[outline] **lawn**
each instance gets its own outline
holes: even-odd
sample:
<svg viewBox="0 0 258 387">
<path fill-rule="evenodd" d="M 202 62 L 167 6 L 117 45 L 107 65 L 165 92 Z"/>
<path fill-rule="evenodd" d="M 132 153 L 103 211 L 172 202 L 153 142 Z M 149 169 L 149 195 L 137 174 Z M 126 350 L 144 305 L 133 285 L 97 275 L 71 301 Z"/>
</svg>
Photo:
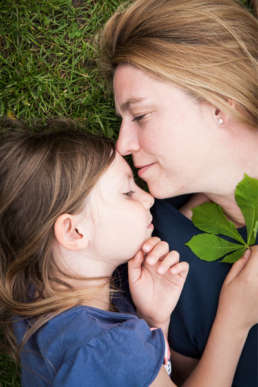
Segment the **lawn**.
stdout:
<svg viewBox="0 0 258 387">
<path fill-rule="evenodd" d="M 109 137 L 116 138 L 119 126 L 119 120 L 114 114 L 114 108 L 111 94 L 106 88 L 97 70 L 93 40 L 94 35 L 123 0 L 6 0 L 1 2 L 0 19 L 0 118 L 7 117 L 12 120 L 19 119 L 32 126 L 34 119 L 44 120 L 48 118 L 67 117 L 77 120 L 81 125 L 85 125 L 93 131 L 101 131 Z M 14 387 L 20 386 L 15 366 L 6 356 L 0 356 L 0 387 Z M 241 0 L 246 6 L 250 2 L 246 0 Z"/>
<path fill-rule="evenodd" d="M 94 57 L 93 36 L 122 1 L 116 0 L 18 0 L 7 0 L 1 4 L 0 21 L 0 117 L 6 116 L 21 119 L 30 124 L 37 118 L 43 119 L 55 117 L 69 117 L 82 121 L 87 121 L 87 126 L 94 130 L 100 129 L 108 136 L 113 137 L 118 127 L 118 120 L 114 114 L 112 98 L 105 88 L 103 82 L 98 74 Z"/>
</svg>

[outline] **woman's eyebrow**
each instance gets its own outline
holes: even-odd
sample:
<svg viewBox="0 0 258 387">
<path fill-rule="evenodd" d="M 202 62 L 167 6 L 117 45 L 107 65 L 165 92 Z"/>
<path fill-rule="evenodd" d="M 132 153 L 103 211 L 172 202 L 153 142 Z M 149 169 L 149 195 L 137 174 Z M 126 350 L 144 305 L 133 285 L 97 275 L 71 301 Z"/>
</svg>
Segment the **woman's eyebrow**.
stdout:
<svg viewBox="0 0 258 387">
<path fill-rule="evenodd" d="M 141 102 L 146 98 L 141 97 L 135 98 L 137 97 L 133 97 L 131 98 L 130 98 L 122 104 L 120 108 L 122 112 L 127 111 L 129 109 L 130 105 Z"/>
</svg>

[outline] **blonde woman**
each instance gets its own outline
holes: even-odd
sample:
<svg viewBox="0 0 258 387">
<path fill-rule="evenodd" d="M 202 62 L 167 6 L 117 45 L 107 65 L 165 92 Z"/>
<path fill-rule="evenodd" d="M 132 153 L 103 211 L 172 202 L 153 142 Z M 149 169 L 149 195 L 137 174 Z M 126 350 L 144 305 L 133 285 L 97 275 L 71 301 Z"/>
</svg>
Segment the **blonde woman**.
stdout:
<svg viewBox="0 0 258 387">
<path fill-rule="evenodd" d="M 172 350 L 174 377 L 181 384 L 194 369 L 193 376 L 198 374 L 198 362 L 202 355 L 215 317 L 221 287 L 230 268 L 229 264 L 201 262 L 184 244 L 198 231 L 191 222 L 192 208 L 202 201 L 215 202 L 221 206 L 229 219 L 237 226 L 242 234 L 246 232 L 244 219 L 234 199 L 234 189 L 245 173 L 258 179 L 258 136 L 257 41 L 258 31 L 256 18 L 236 0 L 138 0 L 119 10 L 110 19 L 102 32 L 100 41 L 103 69 L 108 79 L 113 80 L 114 95 L 117 114 L 122 117 L 117 149 L 123 155 L 131 155 L 140 177 L 145 180 L 153 196 L 161 200 L 157 200 L 153 210 L 156 233 L 169 242 L 171 248 L 176 248 L 190 264 L 190 271 L 181 298 L 172 318 L 169 333 L 169 340 Z M 256 324 L 249 332 L 244 349 L 238 363 L 234 380 L 224 384 L 239 387 L 258 387 L 258 328 Z M 227 365 L 222 360 L 215 379 L 207 379 L 207 386 L 219 385 L 222 369 Z M 237 336 L 236 320 L 229 333 Z M 225 339 L 224 350 L 228 350 L 228 343 Z M 184 194 L 195 194 L 190 199 Z"/>
</svg>

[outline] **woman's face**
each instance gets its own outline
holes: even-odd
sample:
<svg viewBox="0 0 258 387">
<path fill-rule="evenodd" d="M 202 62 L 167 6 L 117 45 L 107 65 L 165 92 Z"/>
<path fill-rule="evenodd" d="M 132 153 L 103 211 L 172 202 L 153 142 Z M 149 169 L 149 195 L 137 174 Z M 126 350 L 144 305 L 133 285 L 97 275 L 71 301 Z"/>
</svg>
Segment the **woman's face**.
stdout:
<svg viewBox="0 0 258 387">
<path fill-rule="evenodd" d="M 195 192 L 209 192 L 218 185 L 216 177 L 223 166 L 225 159 L 222 144 L 227 142 L 224 132 L 219 130 L 215 110 L 209 103 L 200 103 L 196 101 L 182 90 L 171 83 L 156 79 L 147 73 L 129 65 L 119 65 L 116 70 L 113 83 L 116 109 L 122 120 L 119 136 L 117 143 L 117 150 L 123 155 L 132 155 L 134 164 L 140 177 L 147 182 L 150 191 L 155 197 L 160 198 Z"/>
</svg>

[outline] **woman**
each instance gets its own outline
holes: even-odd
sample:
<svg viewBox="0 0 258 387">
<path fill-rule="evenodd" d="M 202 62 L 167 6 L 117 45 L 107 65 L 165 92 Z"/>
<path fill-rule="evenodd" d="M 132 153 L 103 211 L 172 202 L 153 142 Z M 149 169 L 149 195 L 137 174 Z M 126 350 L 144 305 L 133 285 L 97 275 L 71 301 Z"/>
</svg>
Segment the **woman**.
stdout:
<svg viewBox="0 0 258 387">
<path fill-rule="evenodd" d="M 216 311 L 220 288 L 231 265 L 216 262 L 208 263 L 201 261 L 184 245 L 198 231 L 191 222 L 191 209 L 202 201 L 211 201 L 220 205 L 229 219 L 245 234 L 244 219 L 234 199 L 234 189 L 245 173 L 258 179 L 258 168 L 257 43 L 257 19 L 235 0 L 138 0 L 126 9 L 118 11 L 107 23 L 101 36 L 102 62 L 108 78 L 113 78 L 113 84 L 116 109 L 122 120 L 117 146 L 118 151 L 123 155 L 131 155 L 139 175 L 148 185 L 150 191 L 156 198 L 165 200 L 157 200 L 153 211 L 157 235 L 168 241 L 171 248 L 177 249 L 190 264 L 190 272 L 180 301 L 174 313 L 169 334 L 170 343 L 173 349 L 173 367 L 180 384 L 195 367 L 203 352 Z M 258 328 L 256 324 L 250 331 L 239 362 L 233 385 L 237 387 L 258 387 Z M 175 202 L 171 197 L 180 196 L 176 201 L 179 211 L 174 206 Z M 196 194 L 190 198 L 184 194 Z"/>
</svg>

